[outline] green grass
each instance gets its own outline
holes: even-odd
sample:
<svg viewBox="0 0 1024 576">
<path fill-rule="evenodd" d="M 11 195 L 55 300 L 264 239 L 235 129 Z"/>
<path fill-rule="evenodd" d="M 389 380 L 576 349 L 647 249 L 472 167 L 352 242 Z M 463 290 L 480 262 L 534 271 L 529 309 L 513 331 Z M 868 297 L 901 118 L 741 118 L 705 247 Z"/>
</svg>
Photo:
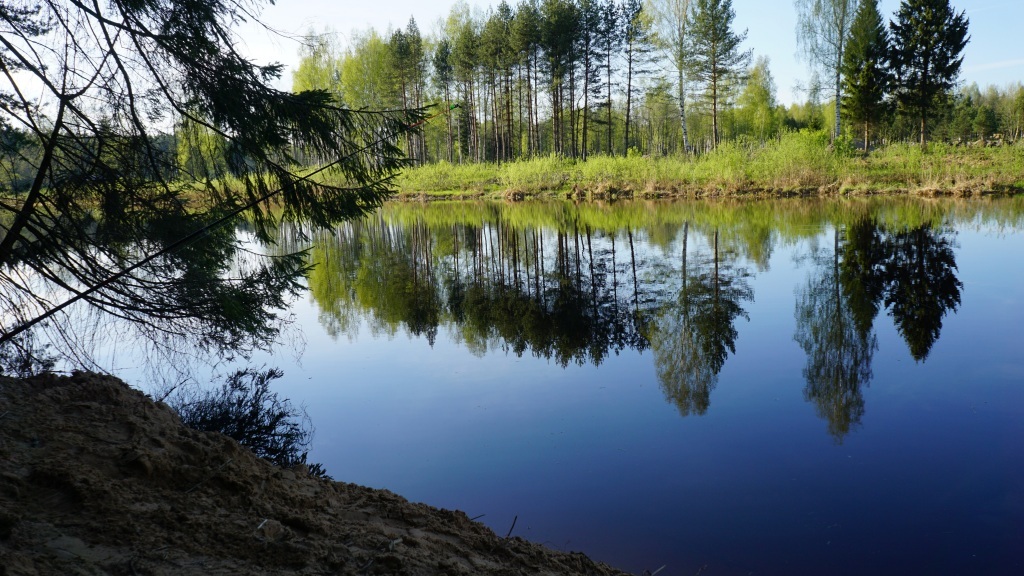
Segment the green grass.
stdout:
<svg viewBox="0 0 1024 576">
<path fill-rule="evenodd" d="M 1024 149 L 1021 145 L 992 148 L 957 147 L 931 143 L 925 151 L 916 145 L 894 144 L 865 155 L 841 146 L 833 147 L 823 132 L 798 132 L 784 135 L 780 140 L 761 145 L 726 143 L 711 153 L 696 157 L 592 156 L 586 162 L 551 156 L 500 164 L 435 164 L 409 169 L 395 181 L 400 194 L 408 196 L 486 196 L 515 198 L 574 194 L 585 197 L 629 196 L 644 197 L 669 196 L 699 197 L 728 195 L 851 194 L 888 192 L 938 194 L 963 194 L 1024 191 Z"/>
</svg>

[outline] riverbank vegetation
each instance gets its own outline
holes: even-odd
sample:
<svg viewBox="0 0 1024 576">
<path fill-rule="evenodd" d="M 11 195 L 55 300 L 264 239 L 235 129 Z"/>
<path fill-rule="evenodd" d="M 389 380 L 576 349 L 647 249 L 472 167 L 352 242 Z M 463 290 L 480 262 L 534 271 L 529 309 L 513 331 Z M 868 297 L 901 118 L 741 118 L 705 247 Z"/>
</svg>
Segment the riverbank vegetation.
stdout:
<svg viewBox="0 0 1024 576">
<path fill-rule="evenodd" d="M 675 156 L 592 156 L 585 161 L 553 156 L 503 163 L 456 164 L 441 162 L 407 169 L 394 181 L 402 198 L 465 198 L 482 196 L 518 199 L 526 197 L 571 195 L 580 198 L 660 197 L 667 196 L 698 197 L 716 196 L 897 193 L 971 195 L 994 193 L 1018 193 L 1024 190 L 1024 150 L 1020 146 L 974 147 L 934 144 L 925 149 L 910 143 L 895 144 L 866 154 L 853 150 L 847 141 L 830 146 L 828 133 L 805 131 L 785 134 L 766 144 L 729 142 L 709 153 L 695 157 Z"/>
</svg>

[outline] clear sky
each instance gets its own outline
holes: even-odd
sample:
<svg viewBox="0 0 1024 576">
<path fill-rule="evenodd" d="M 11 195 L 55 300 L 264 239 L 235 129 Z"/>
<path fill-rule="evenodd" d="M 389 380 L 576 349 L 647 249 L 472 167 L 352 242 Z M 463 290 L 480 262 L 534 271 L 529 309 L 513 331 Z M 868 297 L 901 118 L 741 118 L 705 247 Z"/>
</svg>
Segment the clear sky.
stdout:
<svg viewBox="0 0 1024 576">
<path fill-rule="evenodd" d="M 263 22 L 283 33 L 300 36 L 311 28 L 318 30 L 330 29 L 337 32 L 343 44 L 350 36 L 352 31 L 373 28 L 383 33 L 390 28 L 403 27 L 414 16 L 424 36 L 435 30 L 439 21 L 449 13 L 454 0 L 277 0 L 277 4 L 264 8 Z M 953 0 L 956 11 L 965 10 L 969 19 L 971 40 L 966 49 L 960 80 L 965 83 L 975 82 L 984 89 L 989 83 L 1002 87 L 1024 81 L 1024 49 L 1020 48 L 1021 24 L 1024 20 L 1024 0 Z M 806 64 L 798 60 L 795 36 L 795 12 L 792 0 L 733 0 L 736 29 L 749 31 L 745 47 L 753 48 L 755 56 L 769 56 L 780 102 L 787 104 L 804 97 L 794 89 L 809 78 Z M 260 62 L 280 62 L 288 66 L 282 87 L 290 87 L 291 77 L 290 70 L 298 60 L 298 42 L 277 37 L 249 26 L 244 31 L 245 44 L 242 48 Z M 899 0 L 881 0 L 879 5 L 884 17 L 890 19 L 900 4 Z M 484 12 L 501 0 L 466 0 L 470 6 Z M 519 0 L 509 0 L 514 7 Z"/>
</svg>

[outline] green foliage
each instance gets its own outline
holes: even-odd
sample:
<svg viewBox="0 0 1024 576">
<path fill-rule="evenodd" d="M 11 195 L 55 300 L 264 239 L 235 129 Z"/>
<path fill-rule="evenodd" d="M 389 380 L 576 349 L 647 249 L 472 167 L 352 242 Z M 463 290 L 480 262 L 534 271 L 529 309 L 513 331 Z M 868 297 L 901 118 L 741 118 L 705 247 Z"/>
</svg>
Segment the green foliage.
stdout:
<svg viewBox="0 0 1024 576">
<path fill-rule="evenodd" d="M 282 67 L 257 65 L 240 53 L 232 26 L 258 12 L 257 7 L 222 0 L 138 1 L 90 6 L 45 0 L 26 10 L 0 7 L 7 26 L 0 52 L 7 73 L 0 78 L 0 98 L 9 123 L 19 126 L 20 157 L 32 174 L 24 194 L 0 187 L 0 347 L 31 328 L 43 331 L 78 363 L 88 364 L 93 334 L 116 334 L 121 343 L 136 337 L 168 355 L 219 359 L 270 345 L 284 321 L 276 315 L 292 295 L 304 270 L 301 254 L 261 257 L 250 244 L 271 242 L 281 219 L 302 220 L 315 229 L 372 211 L 390 194 L 390 180 L 405 161 L 395 139 L 421 114 L 361 113 L 337 106 L 337 98 L 322 89 L 289 93 L 273 88 Z M 297 165 L 298 155 L 329 163 L 330 179 L 307 178 L 309 171 Z M 245 212 L 247 237 L 236 236 L 232 227 Z M 175 125 L 176 135 L 161 134 L 154 126 Z M 86 320 L 94 323 L 86 330 L 74 323 Z M 22 175 L 25 165 L 9 168 Z"/>
<path fill-rule="evenodd" d="M 926 122 L 942 108 L 957 79 L 963 59 L 962 53 L 969 40 L 968 31 L 968 20 L 965 13 L 955 14 L 948 0 L 904 0 L 899 8 L 896 21 L 891 23 L 892 37 L 891 61 L 895 77 L 896 97 L 902 110 L 920 122 L 920 142 L 923 146 L 926 141 Z"/>
<path fill-rule="evenodd" d="M 769 68 L 769 61 L 767 57 L 763 56 L 757 58 L 753 67 L 748 71 L 744 87 L 737 100 L 738 107 L 736 111 L 739 134 L 749 134 L 762 143 L 769 139 L 777 137 L 781 129 L 781 124 L 777 108 L 776 95 L 776 86 Z"/>
<path fill-rule="evenodd" d="M 889 35 L 877 7 L 877 0 L 860 0 L 852 26 L 849 43 L 842 62 L 843 88 L 845 95 L 841 107 L 848 120 L 862 127 L 863 145 L 865 152 L 869 148 L 871 128 L 879 123 L 888 107 L 885 98 L 889 90 L 891 78 L 888 68 Z"/>
<path fill-rule="evenodd" d="M 316 33 L 311 30 L 304 36 L 299 53 L 299 64 L 292 76 L 292 91 L 297 92 L 312 90 L 325 90 L 340 100 L 343 91 L 342 86 L 342 74 L 339 66 L 340 61 L 335 41 L 335 35 L 329 31 Z"/>
<path fill-rule="evenodd" d="M 430 165 L 407 170 L 395 183 L 403 193 L 482 194 L 528 196 L 575 192 L 581 195 L 692 196 L 715 194 L 745 195 L 750 193 L 808 191 L 831 193 L 852 193 L 872 191 L 940 191 L 953 193 L 1020 189 L 1024 158 L 1014 146 L 986 147 L 959 147 L 937 143 L 924 152 L 917 146 L 896 143 L 879 149 L 866 156 L 854 156 L 851 141 L 842 139 L 830 144 L 829 132 L 805 130 L 785 133 L 764 143 L 726 142 L 712 152 L 693 158 L 681 156 L 654 157 L 641 155 L 622 157 L 592 155 L 584 162 L 550 156 L 502 164 Z"/>
<path fill-rule="evenodd" d="M 688 52 L 690 56 L 689 72 L 692 78 L 705 89 L 705 98 L 711 103 L 712 125 L 712 143 L 717 146 L 719 139 L 718 111 L 723 94 L 731 80 L 745 69 L 751 57 L 752 50 L 741 51 L 739 47 L 746 37 L 746 31 L 738 34 L 731 29 L 735 15 L 731 0 L 694 0 L 691 9 L 691 14 Z"/>
<path fill-rule="evenodd" d="M 341 60 L 341 81 L 345 103 L 355 109 L 380 110 L 397 107 L 398 101 L 390 79 L 392 72 L 390 47 L 374 30 L 367 33 L 353 35 L 350 47 Z"/>
<path fill-rule="evenodd" d="M 284 373 L 275 368 L 260 370 L 248 368 L 239 370 L 227 376 L 218 390 L 177 389 L 166 401 L 179 415 L 184 425 L 197 430 L 224 434 L 252 451 L 255 455 L 283 468 L 292 468 L 300 465 L 308 466 L 312 475 L 328 478 L 320 464 L 308 464 L 307 457 L 313 434 L 313 429 L 305 410 L 295 407 L 286 399 L 280 399 L 276 392 L 270 390 L 271 382 L 282 377 Z"/>
<path fill-rule="evenodd" d="M 180 178 L 186 181 L 207 181 L 220 179 L 228 175 L 228 169 L 226 157 L 227 139 L 207 126 L 189 118 L 184 118 L 176 127 L 174 134 Z"/>
</svg>

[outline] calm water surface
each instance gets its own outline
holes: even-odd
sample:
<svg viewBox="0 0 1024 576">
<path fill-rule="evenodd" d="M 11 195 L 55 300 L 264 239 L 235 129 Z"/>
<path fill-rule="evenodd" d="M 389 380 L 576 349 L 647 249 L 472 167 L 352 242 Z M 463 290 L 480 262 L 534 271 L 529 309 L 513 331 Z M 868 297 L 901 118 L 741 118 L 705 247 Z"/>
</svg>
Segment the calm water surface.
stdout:
<svg viewBox="0 0 1024 576">
<path fill-rule="evenodd" d="M 310 295 L 293 307 L 307 341 L 300 361 L 279 356 L 269 361 L 286 371 L 277 388 L 308 410 L 317 430 L 312 456 L 339 480 L 392 490 L 412 500 L 464 511 L 504 535 L 516 520 L 513 535 L 591 556 L 635 573 L 667 566 L 661 574 L 1024 574 L 1024 320 L 1024 210 L 1019 200 L 994 202 L 872 201 L 735 204 L 570 204 L 389 206 L 372 218 L 312 237 Z"/>
</svg>

